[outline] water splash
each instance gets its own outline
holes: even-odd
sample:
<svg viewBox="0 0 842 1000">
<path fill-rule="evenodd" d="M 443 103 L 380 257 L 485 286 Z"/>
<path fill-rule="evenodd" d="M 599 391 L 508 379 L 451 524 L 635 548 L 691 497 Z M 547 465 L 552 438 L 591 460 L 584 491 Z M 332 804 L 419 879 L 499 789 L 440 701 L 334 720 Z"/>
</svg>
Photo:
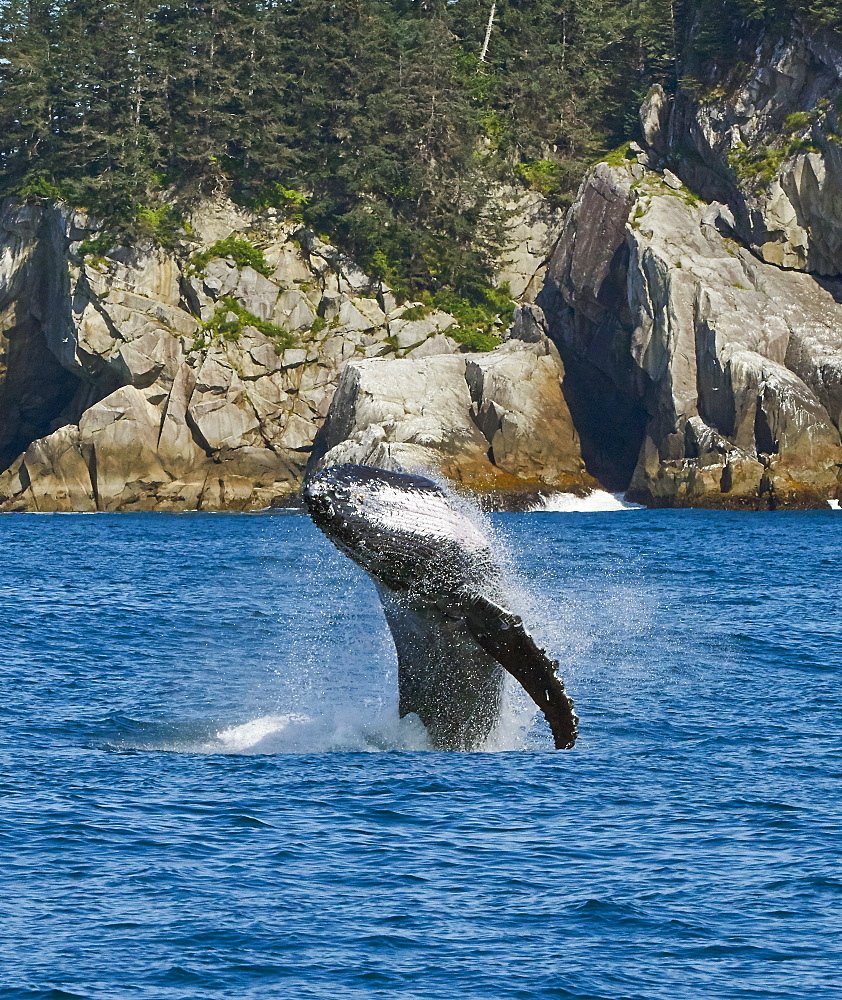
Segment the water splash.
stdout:
<svg viewBox="0 0 842 1000">
<path fill-rule="evenodd" d="M 622 494 L 613 494 L 598 489 L 582 497 L 571 493 L 556 493 L 542 498 L 542 502 L 534 507 L 532 512 L 555 512 L 562 513 L 615 511 L 645 509 L 640 505 L 629 502 L 624 499 Z"/>
<path fill-rule="evenodd" d="M 381 711 L 361 706 L 315 715 L 301 713 L 267 714 L 240 722 L 220 723 L 195 721 L 147 723 L 124 719 L 111 721 L 95 742 L 109 750 L 240 756 L 358 752 L 429 752 L 434 750 L 424 726 L 415 714 L 399 718 L 396 705 L 390 710 Z M 542 732 L 534 733 L 535 707 L 516 685 L 507 683 L 500 720 L 479 752 L 502 752 L 522 750 L 551 750 L 551 743 Z"/>
<path fill-rule="evenodd" d="M 397 713 L 368 714 L 361 708 L 314 717 L 301 714 L 269 715 L 221 729 L 204 749 L 206 753 L 252 754 L 402 751 L 422 751 L 431 749 L 425 728 L 416 716 L 398 718 Z"/>
</svg>

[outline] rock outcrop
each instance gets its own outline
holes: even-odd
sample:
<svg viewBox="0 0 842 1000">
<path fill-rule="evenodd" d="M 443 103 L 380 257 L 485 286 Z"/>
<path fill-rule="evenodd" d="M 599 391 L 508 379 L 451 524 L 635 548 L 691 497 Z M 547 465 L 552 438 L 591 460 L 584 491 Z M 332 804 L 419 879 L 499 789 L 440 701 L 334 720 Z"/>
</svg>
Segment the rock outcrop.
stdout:
<svg viewBox="0 0 842 1000">
<path fill-rule="evenodd" d="M 466 371 L 465 350 L 447 332 L 457 324 L 451 315 L 412 302 L 403 305 L 335 247 L 270 210 L 258 218 L 225 201 L 204 204 L 192 217 L 193 241 L 168 254 L 148 241 L 133 247 L 110 245 L 95 222 L 81 213 L 48 204 L 24 205 L 7 200 L 0 211 L 0 510 L 111 510 L 252 509 L 279 503 L 298 492 L 316 435 L 327 414 L 340 373 L 350 360 L 378 359 L 385 365 L 383 385 L 409 377 L 415 366 Z M 490 442 L 481 447 L 485 471 L 512 467 L 509 479 L 541 477 L 535 461 L 543 447 L 518 430 L 530 407 L 547 410 L 551 381 L 560 400 L 557 369 L 531 356 L 535 371 L 523 372 L 523 384 L 521 410 L 509 400 L 497 434 L 500 468 L 484 457 Z M 525 194 L 518 205 L 532 221 L 513 221 L 514 239 L 504 279 L 526 288 L 545 261 L 553 218 L 542 216 L 535 198 Z M 459 482 L 473 480 L 478 440 L 466 436 L 464 453 L 451 446 L 448 469 Z M 258 267 L 224 249 L 231 237 L 262 253 Z M 487 406 L 482 419 L 492 438 L 493 413 Z"/>
<path fill-rule="evenodd" d="M 639 113 L 645 148 L 632 143 L 623 166 L 598 165 L 587 177 L 570 212 L 539 301 L 545 309 L 566 367 L 565 391 L 590 470 L 615 489 L 629 489 L 631 498 L 653 505 L 749 507 L 820 506 L 839 494 L 842 360 L 842 47 L 834 37 L 807 31 L 798 23 L 788 37 L 761 36 L 749 62 L 740 61 L 718 80 L 693 82 L 690 73 L 674 98 L 653 86 Z"/>
<path fill-rule="evenodd" d="M 508 243 L 501 257 L 495 279 L 498 285 L 507 285 L 513 298 L 520 301 L 533 302 L 542 287 L 547 267 L 563 227 L 564 217 L 563 211 L 553 206 L 540 193 L 530 190 L 525 191 L 504 187 L 498 191 L 498 198 L 507 221 Z"/>
<path fill-rule="evenodd" d="M 416 320 L 407 307 L 384 301 L 383 292 L 346 257 L 311 234 L 269 216 L 255 220 L 226 203 L 204 206 L 194 219 L 198 249 L 237 233 L 264 251 L 268 275 L 223 256 L 212 257 L 200 268 L 190 266 L 190 254 L 170 255 L 150 244 L 90 252 L 96 225 L 82 215 L 50 206 L 23 206 L 7 201 L 0 216 L 0 447 L 8 470 L 0 476 L 0 510 L 240 509 L 267 506 L 298 490 L 314 437 L 327 412 L 341 368 L 350 357 L 398 357 L 460 350 L 445 332 L 456 321 L 441 312 Z"/>
<path fill-rule="evenodd" d="M 313 469 L 348 462 L 412 471 L 436 471 L 474 493 L 518 496 L 548 489 L 586 490 L 597 485 L 585 472 L 577 434 L 561 391 L 563 369 L 555 346 L 544 336 L 542 311 L 533 305 L 519 308 L 505 344 L 491 353 L 388 361 L 352 361 L 346 366 L 314 454 Z"/>
<path fill-rule="evenodd" d="M 485 354 L 467 352 L 453 316 L 417 303 L 402 304 L 337 249 L 270 210 L 257 217 L 224 201 L 204 204 L 192 219 L 193 240 L 168 253 L 148 243 L 111 247 L 93 219 L 53 204 L 0 204 L 0 510 L 252 509 L 282 502 L 296 493 L 307 468 L 350 461 L 438 472 L 466 488 L 497 497 L 603 485 L 649 505 L 754 508 L 820 506 L 840 494 L 842 411 L 842 48 L 837 39 L 796 26 L 788 38 L 761 37 L 752 55 L 714 82 L 685 82 L 676 96 L 654 86 L 640 110 L 642 142 L 590 170 L 564 222 L 539 194 L 500 186 L 498 199 L 512 236 L 497 277 L 522 302 L 501 347 Z"/>
<path fill-rule="evenodd" d="M 655 506 L 711 506 L 720 507 L 821 506 L 838 493 L 842 401 L 842 284 L 768 265 L 732 239 L 728 206 L 703 203 L 673 179 L 635 164 L 615 168 L 600 163 L 586 179 L 570 213 L 541 297 L 568 372 L 565 387 L 590 469 L 604 480 L 623 475 L 631 498 Z"/>
</svg>

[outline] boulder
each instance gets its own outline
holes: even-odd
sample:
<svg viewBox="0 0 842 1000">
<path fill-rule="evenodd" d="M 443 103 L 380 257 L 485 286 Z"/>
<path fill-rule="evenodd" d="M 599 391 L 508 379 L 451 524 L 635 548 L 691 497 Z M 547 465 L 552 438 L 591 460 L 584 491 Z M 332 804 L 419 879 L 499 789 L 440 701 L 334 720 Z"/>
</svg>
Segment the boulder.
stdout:
<svg viewBox="0 0 842 1000">
<path fill-rule="evenodd" d="M 134 386 L 125 386 L 85 411 L 78 426 L 78 440 L 81 453 L 86 457 L 96 487 L 97 509 L 109 511 L 129 506 L 150 490 L 171 480 L 161 464 L 157 451 L 160 414 Z"/>
<path fill-rule="evenodd" d="M 537 345 L 513 340 L 490 354 L 443 355 L 414 359 L 354 361 L 346 365 L 311 463 L 312 470 L 346 462 L 444 475 L 464 488 L 482 493 L 533 490 L 542 486 L 580 486 L 592 482 L 585 473 L 576 434 L 560 388 L 562 370 L 556 349 L 545 339 Z"/>
<path fill-rule="evenodd" d="M 183 343 L 168 330 L 155 329 L 132 341 L 122 344 L 119 348 L 119 355 L 125 369 L 125 380 L 141 390 L 158 382 L 171 386 L 184 356 Z"/>
<path fill-rule="evenodd" d="M 413 305 L 398 306 L 389 290 L 369 277 L 336 248 L 268 213 L 257 217 L 217 199 L 200 205 L 192 217 L 199 250 L 235 234 L 263 247 L 272 278 L 227 259 L 210 259 L 202 274 L 148 242 L 109 248 L 104 257 L 81 254 L 81 241 L 100 232 L 85 214 L 41 206 L 22 206 L 8 200 L 0 205 L 0 510 L 57 508 L 89 510 L 242 509 L 270 504 L 297 490 L 341 375 L 368 357 L 387 367 L 367 372 L 352 440 L 330 445 L 373 456 L 359 441 L 379 442 L 381 458 L 438 468 L 459 481 L 493 489 L 559 481 L 575 469 L 552 443 L 557 431 L 560 449 L 574 451 L 559 389 L 560 368 L 542 332 L 519 333 L 500 355 L 470 355 L 446 333 L 456 322 L 449 313 L 420 309 L 421 319 L 404 318 Z M 243 308 L 225 307 L 224 326 L 212 321 L 229 295 Z M 288 332 L 283 336 L 259 329 L 266 320 Z M 413 356 L 394 370 L 389 365 L 405 353 Z M 546 233 L 536 221 L 536 248 Z M 242 309 L 256 316 L 256 326 L 243 319 Z M 534 273 L 529 250 L 524 272 Z"/>
<path fill-rule="evenodd" d="M 240 275 L 235 263 L 232 259 L 214 257 L 206 264 L 202 276 L 202 289 L 205 294 L 214 300 L 227 296 L 233 293 L 239 281 Z"/>
<path fill-rule="evenodd" d="M 656 154 L 666 153 L 668 142 L 667 130 L 668 126 L 669 99 L 662 85 L 656 83 L 648 92 L 641 106 L 639 114 L 641 127 L 645 143 Z"/>
<path fill-rule="evenodd" d="M 538 480 L 545 485 L 562 489 L 582 485 L 584 470 L 579 440 L 561 389 L 562 370 L 556 349 L 546 340 L 535 346 L 512 340 L 498 350 L 485 354 L 468 355 L 466 377 L 472 397 L 472 417 L 490 446 L 488 457 L 497 468 L 518 479 L 526 481 Z"/>
<path fill-rule="evenodd" d="M 97 506 L 88 465 L 82 455 L 79 428 L 73 424 L 60 428 L 51 434 L 32 443 L 24 454 L 12 467 L 0 476 L 0 508 L 15 509 L 20 506 L 39 511 L 94 511 Z"/>
<path fill-rule="evenodd" d="M 209 353 L 198 369 L 194 388 L 186 414 L 186 419 L 202 447 L 209 453 L 217 452 L 223 448 L 236 448 L 257 443 L 259 439 L 259 421 L 249 401 L 242 382 L 225 356 L 217 353 Z"/>
<path fill-rule="evenodd" d="M 271 320 L 280 290 L 279 286 L 249 266 L 245 266 L 240 272 L 233 294 L 244 307 L 249 312 L 263 320 Z"/>
</svg>

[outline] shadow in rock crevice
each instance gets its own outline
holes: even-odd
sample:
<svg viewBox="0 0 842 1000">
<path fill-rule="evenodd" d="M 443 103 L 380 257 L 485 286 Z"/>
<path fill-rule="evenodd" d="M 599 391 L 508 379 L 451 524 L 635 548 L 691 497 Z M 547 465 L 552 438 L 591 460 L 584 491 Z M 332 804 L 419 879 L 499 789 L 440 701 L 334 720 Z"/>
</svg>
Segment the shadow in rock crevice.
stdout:
<svg viewBox="0 0 842 1000">
<path fill-rule="evenodd" d="M 624 492 L 629 486 L 643 442 L 649 415 L 642 401 L 633 399 L 621 392 L 611 379 L 590 363 L 569 352 L 562 353 L 565 369 L 562 390 L 581 443 L 582 457 L 587 470 L 608 492 Z"/>
</svg>

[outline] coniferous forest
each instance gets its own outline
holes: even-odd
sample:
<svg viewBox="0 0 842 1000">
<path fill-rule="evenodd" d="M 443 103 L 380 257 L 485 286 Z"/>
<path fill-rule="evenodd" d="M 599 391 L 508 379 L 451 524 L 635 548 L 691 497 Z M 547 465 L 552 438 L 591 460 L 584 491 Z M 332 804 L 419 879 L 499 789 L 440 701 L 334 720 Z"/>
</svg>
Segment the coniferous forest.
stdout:
<svg viewBox="0 0 842 1000">
<path fill-rule="evenodd" d="M 123 231 L 175 242 L 180 233 L 180 211 L 198 197 L 223 192 L 253 209 L 272 206 L 294 213 L 347 248 L 370 272 L 414 288 L 451 288 L 467 295 L 486 281 L 503 242 L 505 223 L 493 196 L 501 183 L 531 185 L 561 204 L 569 199 L 586 165 L 634 133 L 639 102 L 653 81 L 673 89 L 689 65 L 703 73 L 734 57 L 740 36 L 799 14 L 833 27 L 839 21 L 842 3 L 774 0 L 499 0 L 107 0 L 5 0 L 0 11 L 0 158 L 2 193 L 29 197 L 59 197 L 95 212 Z"/>
</svg>

